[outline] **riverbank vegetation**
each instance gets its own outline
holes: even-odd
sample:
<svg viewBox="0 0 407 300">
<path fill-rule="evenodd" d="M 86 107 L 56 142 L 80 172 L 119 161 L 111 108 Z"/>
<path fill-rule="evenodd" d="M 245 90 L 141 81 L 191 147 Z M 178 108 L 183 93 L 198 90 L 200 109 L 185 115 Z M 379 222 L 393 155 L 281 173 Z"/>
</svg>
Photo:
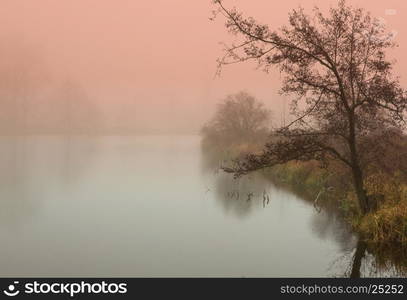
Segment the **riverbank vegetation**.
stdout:
<svg viewBox="0 0 407 300">
<path fill-rule="evenodd" d="M 223 170 L 237 177 L 259 170 L 273 180 L 304 191 L 304 195 L 318 207 L 334 207 L 360 236 L 362 240 L 383 244 L 391 241 L 407 247 L 407 148 L 406 123 L 407 93 L 392 72 L 393 62 L 386 59 L 385 52 L 395 46 L 393 38 L 379 22 L 364 10 L 351 7 L 341 0 L 326 16 L 316 8 L 313 16 L 307 16 L 303 9 L 294 10 L 289 16 L 289 25 L 276 32 L 252 18 L 247 18 L 238 10 L 225 8 L 223 1 L 214 0 L 218 14 L 226 18 L 226 29 L 240 41 L 226 48 L 224 57 L 219 60 L 219 68 L 229 64 L 254 60 L 266 71 L 274 67 L 278 68 L 283 76 L 281 92 L 291 98 L 291 111 L 294 121 L 284 127 L 270 130 L 266 139 L 251 139 L 257 135 L 253 133 L 244 138 L 231 143 L 232 136 L 226 132 L 216 140 L 207 128 L 202 131 L 206 146 L 210 140 L 225 150 L 232 162 L 221 166 Z M 225 102 L 222 110 L 218 111 L 220 121 L 229 104 Z M 235 117 L 236 113 L 231 113 L 227 119 Z"/>
<path fill-rule="evenodd" d="M 350 172 L 340 164 L 334 161 L 330 162 L 327 167 L 314 160 L 306 161 L 293 161 L 264 168 L 258 172 L 275 184 L 287 187 L 312 203 L 318 209 L 334 210 L 358 233 L 367 241 L 378 243 L 396 242 L 407 246 L 407 178 L 405 170 L 407 170 L 407 155 L 403 152 L 396 152 L 399 147 L 388 147 L 380 162 L 370 166 L 370 171 L 365 180 L 364 184 L 368 196 L 374 198 L 376 202 L 376 208 L 364 216 L 360 211 L 356 195 L 352 185 L 352 178 Z M 207 156 L 210 156 L 215 166 L 223 168 L 232 165 L 236 161 L 250 153 L 256 153 L 261 152 L 264 139 L 257 139 L 255 144 L 243 140 L 219 144 L 203 131 L 203 140 L 202 145 Z M 403 135 L 400 147 L 407 147 L 407 137 Z M 380 163 L 386 165 L 381 167 Z"/>
</svg>

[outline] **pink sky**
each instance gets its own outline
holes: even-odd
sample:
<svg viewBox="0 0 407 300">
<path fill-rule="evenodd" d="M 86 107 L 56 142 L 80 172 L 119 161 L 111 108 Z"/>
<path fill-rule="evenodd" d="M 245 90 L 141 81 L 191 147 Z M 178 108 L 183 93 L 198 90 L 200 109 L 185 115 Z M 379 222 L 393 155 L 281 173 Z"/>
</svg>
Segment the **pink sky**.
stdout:
<svg viewBox="0 0 407 300">
<path fill-rule="evenodd" d="M 225 69 L 220 78 L 215 78 L 216 60 L 222 53 L 221 41 L 230 41 L 221 17 L 212 23 L 209 19 L 213 6 L 210 0 L 141 1 L 129 0 L 2 0 L 0 14 L 1 22 L 0 35 L 4 41 L 11 39 L 24 39 L 42 54 L 52 76 L 76 78 L 84 85 L 90 94 L 111 119 L 120 119 L 123 108 L 131 109 L 137 123 L 144 128 L 161 129 L 168 126 L 169 131 L 196 131 L 208 117 L 216 102 L 227 94 L 245 89 L 255 95 L 273 109 L 278 123 L 280 119 L 282 99 L 277 94 L 281 81 L 277 72 L 268 75 L 254 69 L 254 65 L 248 64 L 231 66 Z M 347 1 L 371 11 L 373 15 L 384 19 L 389 29 L 397 32 L 396 39 L 400 46 L 391 54 L 399 60 L 395 71 L 402 76 L 401 81 L 407 83 L 405 70 L 407 65 L 406 48 L 407 2 L 403 0 L 369 1 Z M 315 5 L 325 9 L 337 1 L 310 1 L 288 0 L 278 2 L 269 0 L 223 0 L 227 7 L 236 6 L 247 14 L 275 28 L 286 23 L 288 11 L 300 4 L 308 10 Z M 386 14 L 386 9 L 392 9 L 396 14 Z"/>
</svg>

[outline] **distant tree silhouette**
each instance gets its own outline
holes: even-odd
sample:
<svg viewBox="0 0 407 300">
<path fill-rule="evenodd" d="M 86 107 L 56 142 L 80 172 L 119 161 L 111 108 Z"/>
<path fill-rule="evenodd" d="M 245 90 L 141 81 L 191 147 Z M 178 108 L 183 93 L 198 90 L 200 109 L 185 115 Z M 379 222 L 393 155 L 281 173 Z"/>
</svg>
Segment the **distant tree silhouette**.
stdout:
<svg viewBox="0 0 407 300">
<path fill-rule="evenodd" d="M 264 107 L 263 103 L 259 102 L 255 97 L 244 91 L 229 95 L 218 105 L 218 108 L 212 120 L 202 128 L 203 135 L 208 138 L 220 142 L 234 143 L 254 141 L 258 136 L 266 133 L 269 126 L 270 118 L 270 111 Z"/>
</svg>

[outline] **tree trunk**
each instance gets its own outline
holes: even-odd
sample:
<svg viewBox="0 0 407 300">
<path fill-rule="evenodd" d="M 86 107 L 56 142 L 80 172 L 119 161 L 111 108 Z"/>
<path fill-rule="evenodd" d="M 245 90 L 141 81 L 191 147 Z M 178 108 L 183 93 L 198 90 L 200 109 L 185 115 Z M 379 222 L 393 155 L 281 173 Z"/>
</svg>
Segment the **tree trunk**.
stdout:
<svg viewBox="0 0 407 300">
<path fill-rule="evenodd" d="M 362 172 L 359 166 L 357 165 L 353 167 L 352 168 L 353 176 L 354 186 L 358 201 L 360 209 L 363 215 L 367 214 L 369 211 L 368 198 L 365 191 L 363 183 L 363 177 Z"/>
<path fill-rule="evenodd" d="M 353 178 L 354 186 L 358 201 L 360 209 L 363 215 L 367 214 L 369 211 L 368 198 L 366 192 L 364 188 L 363 177 L 363 173 L 359 161 L 359 156 L 357 152 L 356 141 L 355 125 L 354 118 L 354 112 L 352 111 L 349 116 L 349 127 L 350 131 L 349 138 L 349 146 L 351 161 L 351 166 Z"/>
</svg>

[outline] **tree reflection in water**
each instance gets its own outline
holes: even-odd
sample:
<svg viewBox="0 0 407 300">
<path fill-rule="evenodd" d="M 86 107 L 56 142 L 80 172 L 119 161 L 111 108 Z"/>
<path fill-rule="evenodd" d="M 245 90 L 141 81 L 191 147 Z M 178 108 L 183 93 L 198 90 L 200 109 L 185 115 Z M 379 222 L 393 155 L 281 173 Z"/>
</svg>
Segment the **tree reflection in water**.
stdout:
<svg viewBox="0 0 407 300">
<path fill-rule="evenodd" d="M 327 238 L 334 239 L 342 249 L 342 253 L 331 265 L 328 269 L 347 271 L 339 274 L 333 271 L 332 276 L 357 278 L 362 277 L 407 277 L 407 250 L 398 244 L 379 245 L 374 243 L 369 243 L 360 238 L 355 237 L 350 227 L 340 215 L 336 205 L 330 205 L 321 211 L 313 214 L 311 226 L 313 231 L 321 238 Z M 207 173 L 211 173 L 215 177 L 214 188 L 217 198 L 224 210 L 240 218 L 249 216 L 257 209 L 264 208 L 269 205 L 272 210 L 273 200 L 271 196 L 273 189 L 284 189 L 297 195 L 302 200 L 312 206 L 312 202 L 301 196 L 298 190 L 292 191 L 287 187 L 276 186 L 260 172 L 254 173 L 235 180 L 230 174 L 225 174 L 218 170 L 223 158 L 218 160 L 214 154 L 206 155 L 203 151 L 203 164 L 202 169 Z"/>
<path fill-rule="evenodd" d="M 362 260 L 365 255 L 366 249 L 367 247 L 366 242 L 360 239 L 357 244 L 352 265 L 350 276 L 352 278 L 360 278 L 361 274 L 360 269 L 361 271 Z"/>
</svg>

